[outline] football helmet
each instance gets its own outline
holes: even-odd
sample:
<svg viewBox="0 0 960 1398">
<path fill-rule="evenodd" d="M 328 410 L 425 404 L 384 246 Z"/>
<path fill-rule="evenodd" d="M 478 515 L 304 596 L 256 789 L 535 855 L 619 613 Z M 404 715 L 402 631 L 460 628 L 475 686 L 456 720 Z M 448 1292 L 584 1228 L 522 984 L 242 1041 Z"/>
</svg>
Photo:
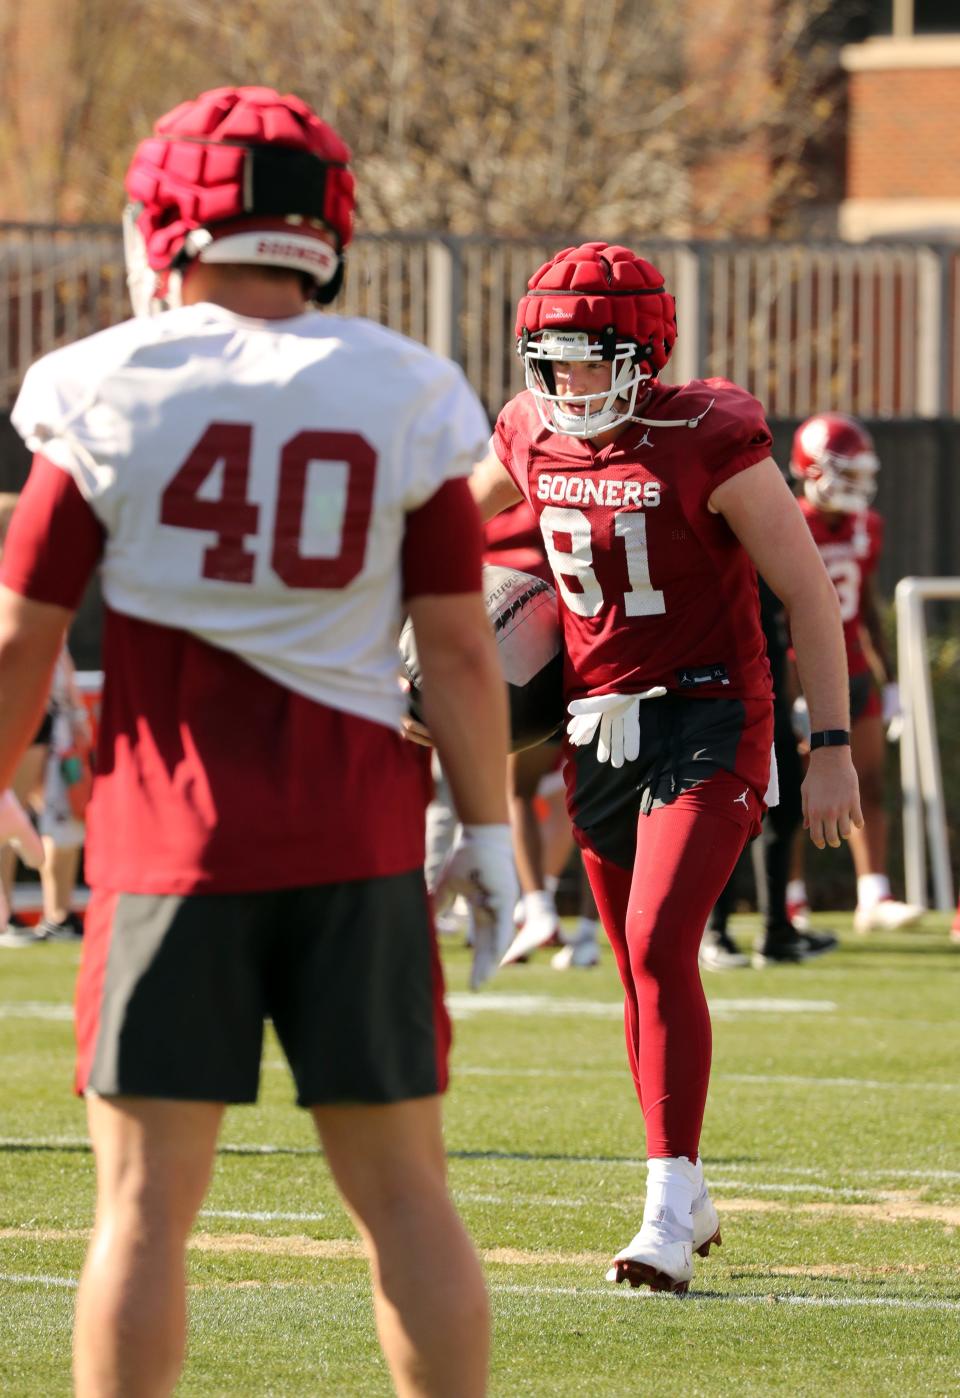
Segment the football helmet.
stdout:
<svg viewBox="0 0 960 1398">
<path fill-rule="evenodd" d="M 154 134 L 136 147 L 124 181 L 129 200 L 123 222 L 128 284 L 135 315 L 179 305 L 182 274 L 192 260 L 269 265 L 302 272 L 312 283 L 314 301 L 332 301 L 343 279 L 343 251 L 352 236 L 354 193 L 349 147 L 301 99 L 263 87 L 225 87 L 207 91 L 173 109 L 155 123 Z"/>
<path fill-rule="evenodd" d="M 799 426 L 794 436 L 790 462 L 791 475 L 803 482 L 804 494 L 811 504 L 822 510 L 844 513 L 860 513 L 870 505 L 875 497 L 880 464 L 869 431 L 856 419 L 841 413 L 827 412 L 809 418 Z"/>
<path fill-rule="evenodd" d="M 524 363 L 526 385 L 533 396 L 542 422 L 549 430 L 587 439 L 632 419 L 640 385 L 656 377 L 667 362 L 676 338 L 675 299 L 666 291 L 661 273 L 650 263 L 624 247 L 592 242 L 562 250 L 535 273 L 518 305 L 516 328 L 518 352 Z M 557 361 L 611 364 L 611 384 L 600 392 L 569 396 L 557 393 L 554 365 Z M 568 411 L 575 403 L 583 405 L 583 413 Z"/>
</svg>

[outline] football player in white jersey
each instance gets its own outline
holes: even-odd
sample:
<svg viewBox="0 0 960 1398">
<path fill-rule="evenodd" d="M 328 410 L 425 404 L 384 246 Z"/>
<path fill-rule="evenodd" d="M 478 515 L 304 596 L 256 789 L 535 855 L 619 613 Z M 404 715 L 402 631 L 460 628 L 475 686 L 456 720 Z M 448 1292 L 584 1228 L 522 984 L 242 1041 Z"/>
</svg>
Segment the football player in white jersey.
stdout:
<svg viewBox="0 0 960 1398">
<path fill-rule="evenodd" d="M 504 687 L 480 591 L 481 528 L 465 479 L 489 432 L 483 410 L 456 366 L 371 323 L 315 313 L 339 287 L 354 209 L 348 147 L 300 100 L 263 88 L 222 88 L 176 107 L 137 148 L 128 172 L 127 260 L 137 318 L 51 354 L 29 370 L 13 418 L 36 457 L 9 533 L 0 576 L 0 791 L 33 730 L 65 629 L 94 568 L 103 569 L 105 685 L 95 784 L 88 820 L 87 871 L 92 888 L 77 995 L 77 1090 L 85 1094 L 98 1178 L 96 1225 L 78 1293 L 74 1368 L 80 1398 L 169 1394 L 177 1383 L 185 1348 L 184 1254 L 187 1236 L 208 1184 L 225 1103 L 255 1100 L 264 1017 L 272 1020 L 341 1192 L 370 1253 L 379 1336 L 399 1393 L 478 1395 L 484 1391 L 490 1321 L 480 1265 L 446 1191 L 440 1109 L 450 1036 L 423 868 L 426 779 L 421 750 L 402 740 L 397 638 L 402 610 L 415 624 L 427 715 L 465 831 L 440 875 L 440 892 L 470 891 L 478 906 L 478 979 L 507 943 L 516 891 L 504 790 L 507 720 Z M 24 833 L 7 797 L 0 798 L 0 836 Z"/>
</svg>

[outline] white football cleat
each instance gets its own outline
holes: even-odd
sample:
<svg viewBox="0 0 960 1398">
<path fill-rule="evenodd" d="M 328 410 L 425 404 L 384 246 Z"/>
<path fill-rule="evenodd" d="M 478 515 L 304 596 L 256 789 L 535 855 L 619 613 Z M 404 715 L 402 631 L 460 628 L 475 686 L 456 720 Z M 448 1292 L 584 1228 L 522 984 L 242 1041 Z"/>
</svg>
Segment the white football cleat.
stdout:
<svg viewBox="0 0 960 1398">
<path fill-rule="evenodd" d="M 722 1246 L 718 1214 L 705 1184 L 692 1207 L 693 1239 L 693 1250 L 698 1256 L 707 1257 L 711 1246 Z"/>
<path fill-rule="evenodd" d="M 809 931 L 811 927 L 810 910 L 806 901 L 793 901 L 788 899 L 786 907 L 787 919 L 793 927 L 802 932 Z"/>
<path fill-rule="evenodd" d="M 17 949 L 39 945 L 44 943 L 46 939 L 45 934 L 35 932 L 32 927 L 17 924 L 10 922 L 0 934 L 0 947 Z"/>
<path fill-rule="evenodd" d="M 561 947 L 551 958 L 551 966 L 557 970 L 567 970 L 573 968 L 589 968 L 596 967 L 600 960 L 599 946 L 594 938 L 586 938 L 570 942 Z"/>
<path fill-rule="evenodd" d="M 705 929 L 698 954 L 699 965 L 702 969 L 717 972 L 750 967 L 750 958 L 737 947 L 728 933 Z"/>
<path fill-rule="evenodd" d="M 885 897 L 871 907 L 857 909 L 854 915 L 853 926 L 856 933 L 866 934 L 872 931 L 896 931 L 912 925 L 921 919 L 925 910 L 921 907 Z"/>
<path fill-rule="evenodd" d="M 556 914 L 544 913 L 529 916 L 500 961 L 501 967 L 525 960 L 534 952 L 540 948 L 559 944 L 559 921 Z"/>
<path fill-rule="evenodd" d="M 606 1274 L 606 1280 L 617 1283 L 627 1280 L 634 1289 L 645 1284 L 652 1290 L 686 1294 L 693 1276 L 693 1238 L 684 1239 L 681 1234 L 691 1232 L 681 1224 L 671 1210 L 661 1209 L 659 1222 L 644 1222 L 639 1232 L 623 1250 L 614 1257 L 612 1265 Z"/>
</svg>

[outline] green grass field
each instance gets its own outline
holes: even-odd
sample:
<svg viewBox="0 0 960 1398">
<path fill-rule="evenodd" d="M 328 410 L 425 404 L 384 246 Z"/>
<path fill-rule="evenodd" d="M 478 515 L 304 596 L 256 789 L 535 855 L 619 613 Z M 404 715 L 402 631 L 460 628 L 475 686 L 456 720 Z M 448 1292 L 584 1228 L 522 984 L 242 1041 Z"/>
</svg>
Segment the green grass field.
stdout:
<svg viewBox="0 0 960 1398">
<path fill-rule="evenodd" d="M 714 1078 L 701 1149 L 721 1217 L 724 1246 L 701 1262 L 687 1300 L 610 1286 L 602 1280 L 609 1258 L 640 1226 L 644 1180 L 641 1124 L 625 1064 L 617 982 L 609 952 L 598 971 L 552 972 L 548 956 L 501 973 L 483 995 L 466 992 L 467 952 L 444 941 L 456 1037 L 446 1121 L 452 1189 L 485 1262 L 495 1316 L 492 1394 L 512 1395 L 943 1395 L 960 1393 L 960 950 L 947 941 L 947 918 L 931 914 L 917 932 L 857 939 L 845 918 L 824 919 L 844 932 L 841 950 L 811 965 L 708 976 L 714 1019 Z M 190 1252 L 191 1352 L 179 1391 L 185 1395 L 377 1395 L 391 1392 L 374 1336 L 365 1263 L 301 1112 L 273 1040 L 266 1051 L 260 1105 L 229 1112 L 214 1182 Z M 81 1104 L 71 1096 L 72 1036 L 70 1006 L 78 949 L 53 944 L 0 954 L 0 1046 L 4 1068 L 0 1141 L 0 1391 L 9 1398 L 68 1394 L 71 1310 L 92 1209 L 93 1169 Z M 733 929 L 743 943 L 752 939 L 752 921 L 738 918 Z"/>
</svg>

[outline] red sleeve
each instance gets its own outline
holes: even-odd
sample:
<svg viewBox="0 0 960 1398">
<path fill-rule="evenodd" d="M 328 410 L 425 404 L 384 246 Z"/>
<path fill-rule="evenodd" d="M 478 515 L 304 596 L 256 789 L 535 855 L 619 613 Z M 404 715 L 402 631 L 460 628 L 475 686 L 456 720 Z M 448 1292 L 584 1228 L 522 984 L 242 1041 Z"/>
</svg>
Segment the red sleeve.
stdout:
<svg viewBox="0 0 960 1398">
<path fill-rule="evenodd" d="M 465 479 L 459 478 L 447 482 L 421 506 L 407 515 L 402 555 L 403 597 L 480 591 L 483 538 L 480 516 Z"/>
<path fill-rule="evenodd" d="M 102 556 L 105 532 L 68 472 L 55 466 L 38 454 L 12 517 L 0 563 L 0 583 L 29 599 L 76 610 L 90 578 Z"/>
<path fill-rule="evenodd" d="M 706 380 L 709 390 L 716 385 L 714 403 L 703 419 L 709 435 L 706 457 L 709 477 L 703 499 L 705 503 L 718 486 L 742 471 L 771 455 L 772 437 L 761 405 L 753 396 L 738 386 L 719 380 Z"/>
</svg>

